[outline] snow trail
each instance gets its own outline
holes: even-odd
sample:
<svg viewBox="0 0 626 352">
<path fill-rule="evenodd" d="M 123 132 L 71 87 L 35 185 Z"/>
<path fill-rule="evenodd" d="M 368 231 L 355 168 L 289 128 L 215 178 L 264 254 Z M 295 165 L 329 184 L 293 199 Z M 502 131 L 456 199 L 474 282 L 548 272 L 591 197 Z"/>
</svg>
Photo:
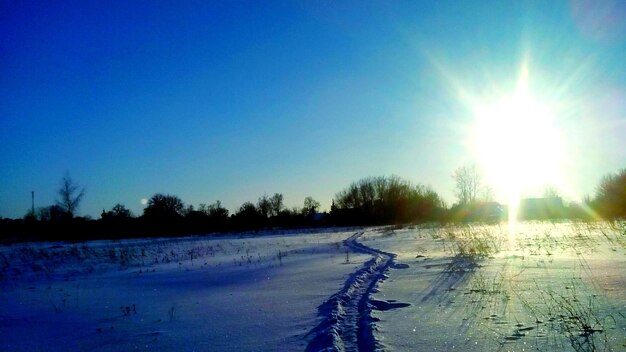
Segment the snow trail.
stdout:
<svg viewBox="0 0 626 352">
<path fill-rule="evenodd" d="M 372 305 L 370 301 L 371 294 L 375 292 L 378 283 L 387 278 L 386 271 L 394 264 L 396 255 L 369 247 L 357 241 L 364 233 L 358 232 L 343 241 L 344 246 L 355 252 L 374 256 L 358 270 L 349 276 L 341 290 L 331 296 L 328 300 L 318 307 L 319 316 L 324 317 L 323 321 L 307 335 L 314 335 L 307 347 L 306 351 L 367 351 L 380 350 L 382 346 L 378 343 L 373 334 L 375 321 L 371 316 Z"/>
</svg>

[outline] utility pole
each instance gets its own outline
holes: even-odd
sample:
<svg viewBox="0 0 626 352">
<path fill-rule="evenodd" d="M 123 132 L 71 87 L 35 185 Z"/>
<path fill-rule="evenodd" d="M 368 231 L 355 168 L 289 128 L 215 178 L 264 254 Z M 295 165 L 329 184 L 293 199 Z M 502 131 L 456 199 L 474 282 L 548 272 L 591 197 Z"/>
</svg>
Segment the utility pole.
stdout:
<svg viewBox="0 0 626 352">
<path fill-rule="evenodd" d="M 33 215 L 35 214 L 34 199 L 34 193 L 36 192 L 32 191 L 31 192 L 31 211 Z"/>
</svg>

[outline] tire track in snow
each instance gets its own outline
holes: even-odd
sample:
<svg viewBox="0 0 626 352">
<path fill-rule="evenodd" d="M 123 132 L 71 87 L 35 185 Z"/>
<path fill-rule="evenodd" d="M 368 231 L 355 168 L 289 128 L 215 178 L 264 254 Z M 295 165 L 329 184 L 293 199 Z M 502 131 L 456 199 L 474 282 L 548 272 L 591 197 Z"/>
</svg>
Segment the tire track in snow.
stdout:
<svg viewBox="0 0 626 352">
<path fill-rule="evenodd" d="M 370 295 L 375 292 L 378 283 L 387 278 L 386 271 L 394 264 L 396 255 L 368 247 L 357 241 L 364 233 L 358 232 L 343 241 L 344 245 L 355 252 L 368 254 L 374 256 L 360 268 L 349 276 L 341 290 L 331 296 L 328 300 L 318 307 L 319 315 L 324 317 L 323 321 L 306 335 L 313 335 L 305 351 L 367 351 L 380 350 L 381 346 L 374 336 L 374 320 L 371 316 L 372 305 L 370 303 Z"/>
</svg>

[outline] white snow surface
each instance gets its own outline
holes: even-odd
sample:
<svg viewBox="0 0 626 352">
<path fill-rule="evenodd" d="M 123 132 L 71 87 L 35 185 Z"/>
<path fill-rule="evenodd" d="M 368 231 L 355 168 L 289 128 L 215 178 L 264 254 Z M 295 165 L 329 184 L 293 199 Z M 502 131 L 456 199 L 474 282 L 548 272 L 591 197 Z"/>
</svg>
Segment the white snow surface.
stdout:
<svg viewBox="0 0 626 352">
<path fill-rule="evenodd" d="M 334 292 L 339 290 L 349 275 L 371 257 L 364 254 L 350 253 L 348 264 L 342 241 L 354 233 L 332 231 L 311 233 L 267 233 L 217 237 L 166 238 L 117 241 L 96 241 L 77 244 L 45 243 L 12 245 L 0 248 L 0 261 L 3 266 L 0 297 L 0 351 L 122 351 L 126 350 L 199 351 L 289 351 L 306 349 L 308 339 L 305 335 L 322 320 L 316 309 Z"/>
<path fill-rule="evenodd" d="M 266 232 L 230 235 L 87 242 L 78 244 L 56 243 L 19 244 L 0 247 L 0 351 L 125 351 L 129 350 L 184 351 L 365 351 L 376 350 L 403 351 L 581 351 L 626 349 L 626 223 L 548 223 L 530 222 L 510 228 L 503 224 L 489 225 L 423 226 Z"/>
<path fill-rule="evenodd" d="M 373 297 L 373 301 L 404 303 L 401 309 L 374 309 L 372 314 L 376 324 L 375 336 L 384 350 L 395 351 L 609 351 L 626 350 L 626 227 L 624 223 L 545 223 L 529 222 L 510 230 L 506 225 L 472 225 L 399 230 L 382 232 L 370 231 L 361 239 L 364 245 L 397 254 L 396 270 L 390 270 L 388 278 Z"/>
</svg>

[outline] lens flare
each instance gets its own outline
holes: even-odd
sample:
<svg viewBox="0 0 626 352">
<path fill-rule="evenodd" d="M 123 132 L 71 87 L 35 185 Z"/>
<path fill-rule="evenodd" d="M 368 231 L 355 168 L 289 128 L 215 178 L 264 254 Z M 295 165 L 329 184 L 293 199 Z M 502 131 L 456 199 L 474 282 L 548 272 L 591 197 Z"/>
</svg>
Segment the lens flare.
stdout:
<svg viewBox="0 0 626 352">
<path fill-rule="evenodd" d="M 509 225 L 514 229 L 520 200 L 525 193 L 535 193 L 548 185 L 561 185 L 561 173 L 564 156 L 564 151 L 561 133 L 556 124 L 555 115 L 548 105 L 532 95 L 528 83 L 528 71 L 524 66 L 515 92 L 488 99 L 474 106 L 474 115 L 473 140 L 474 152 L 485 174 L 486 180 L 496 193 L 508 202 L 509 212 Z"/>
</svg>

